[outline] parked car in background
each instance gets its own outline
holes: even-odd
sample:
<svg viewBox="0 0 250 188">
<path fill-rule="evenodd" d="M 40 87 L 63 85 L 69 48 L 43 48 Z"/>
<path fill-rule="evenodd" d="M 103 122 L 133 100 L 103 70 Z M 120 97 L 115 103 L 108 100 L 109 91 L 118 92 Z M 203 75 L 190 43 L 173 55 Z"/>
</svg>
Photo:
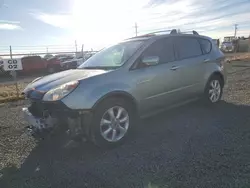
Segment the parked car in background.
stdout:
<svg viewBox="0 0 250 188">
<path fill-rule="evenodd" d="M 62 66 L 62 62 L 72 59 L 73 59 L 73 56 L 67 55 L 56 55 L 48 59 L 47 60 L 47 71 L 50 73 L 52 73 L 63 70 Z"/>
<path fill-rule="evenodd" d="M 47 60 L 48 59 L 54 57 L 52 54 L 46 54 L 43 58 Z"/>
<path fill-rule="evenodd" d="M 30 106 L 23 109 L 24 116 L 33 132 L 42 132 L 57 128 L 63 128 L 63 123 L 67 122 L 66 129 L 70 135 L 78 137 L 86 137 L 99 146 L 107 147 L 114 146 L 123 142 L 129 136 L 136 124 L 136 119 L 139 117 L 143 118 L 169 108 L 179 106 L 198 99 L 202 99 L 208 104 L 215 104 L 219 102 L 222 96 L 224 85 L 226 81 L 226 77 L 224 65 L 225 61 L 225 56 L 213 42 L 211 38 L 204 36 L 200 36 L 195 30 L 192 35 L 179 33 L 173 29 L 170 34 L 161 34 L 157 33 L 131 38 L 103 50 L 99 52 L 76 69 L 74 70 L 69 70 L 43 77 L 38 78 L 28 85 L 23 92 L 30 101 Z"/>
<path fill-rule="evenodd" d="M 85 61 L 89 59 L 91 57 L 97 53 L 96 51 L 92 51 L 85 53 L 84 58 Z"/>
<path fill-rule="evenodd" d="M 63 70 L 74 69 L 76 68 L 84 62 L 84 59 L 82 58 L 73 58 L 73 59 L 61 62 L 61 66 Z"/>
<path fill-rule="evenodd" d="M 236 38 L 233 36 L 226 36 L 228 37 L 224 37 L 224 39 L 221 45 L 221 50 L 225 53 L 230 53 L 234 52 L 236 48 L 236 44 L 237 38 Z"/>
<path fill-rule="evenodd" d="M 26 73 L 28 74 L 34 72 L 38 72 L 43 71 L 45 70 L 47 66 L 46 61 L 45 61 L 39 56 L 24 56 L 26 57 L 22 57 L 21 59 L 23 70 L 19 70 L 18 73 Z M 0 58 L 0 75 L 9 74 L 9 73 L 5 71 L 3 66 L 3 62 Z"/>
<path fill-rule="evenodd" d="M 82 64 L 96 53 L 97 52 L 88 52 L 84 54 L 82 58 L 82 56 L 75 57 L 72 59 L 65 61 L 64 60 L 61 64 L 63 70 L 74 69 L 81 65 Z"/>
<path fill-rule="evenodd" d="M 47 62 L 39 56 L 25 56 L 27 57 L 22 57 L 21 60 L 23 68 L 24 69 L 20 72 L 27 73 L 28 73 L 36 71 L 44 71 L 47 67 Z"/>
</svg>

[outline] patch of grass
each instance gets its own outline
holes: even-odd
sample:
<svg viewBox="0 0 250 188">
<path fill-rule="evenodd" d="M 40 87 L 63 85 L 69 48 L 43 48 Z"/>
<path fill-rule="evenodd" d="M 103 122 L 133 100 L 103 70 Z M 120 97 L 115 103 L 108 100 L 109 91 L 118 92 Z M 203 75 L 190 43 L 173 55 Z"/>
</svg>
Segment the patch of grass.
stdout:
<svg viewBox="0 0 250 188">
<path fill-rule="evenodd" d="M 2 103 L 6 101 L 9 102 L 9 101 L 13 101 L 23 99 L 22 95 L 21 94 L 21 93 L 26 86 L 27 84 L 18 83 L 18 92 L 16 89 L 16 85 L 14 84 L 0 84 L 0 103 Z"/>
</svg>

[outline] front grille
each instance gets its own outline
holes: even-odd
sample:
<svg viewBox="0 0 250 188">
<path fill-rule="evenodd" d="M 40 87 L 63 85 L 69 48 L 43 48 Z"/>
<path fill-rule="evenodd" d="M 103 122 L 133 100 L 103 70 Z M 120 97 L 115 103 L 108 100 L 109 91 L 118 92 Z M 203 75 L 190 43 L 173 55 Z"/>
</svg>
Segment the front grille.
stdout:
<svg viewBox="0 0 250 188">
<path fill-rule="evenodd" d="M 39 118 L 45 117 L 49 115 L 53 117 L 63 116 L 65 112 L 68 115 L 75 113 L 61 102 L 51 102 L 37 101 L 33 100 L 32 102 L 31 100 L 31 106 L 30 104 L 29 110 L 32 115 L 36 117 L 41 117 Z"/>
<path fill-rule="evenodd" d="M 41 102 L 36 102 L 32 101 L 30 107 L 29 106 L 29 111 L 31 112 L 33 116 L 38 117 L 43 117 L 43 114 L 45 110 L 46 110 Z"/>
</svg>

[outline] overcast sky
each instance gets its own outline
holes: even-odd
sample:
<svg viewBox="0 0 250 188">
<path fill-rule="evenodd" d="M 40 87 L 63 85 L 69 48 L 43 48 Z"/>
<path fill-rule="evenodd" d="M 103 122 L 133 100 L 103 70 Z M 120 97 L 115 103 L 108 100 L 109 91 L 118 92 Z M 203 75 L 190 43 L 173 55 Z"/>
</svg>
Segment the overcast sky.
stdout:
<svg viewBox="0 0 250 188">
<path fill-rule="evenodd" d="M 0 46 L 7 46 L 11 45 L 15 46 L 46 45 L 64 45 L 69 44 L 73 45 L 75 40 L 80 44 L 84 43 L 86 49 L 95 48 L 99 48 L 119 40 L 136 35 L 134 25 L 137 21 L 139 34 L 141 34 L 157 30 L 176 28 L 183 30 L 190 30 L 194 29 L 203 34 L 208 35 L 214 38 L 219 38 L 226 35 L 234 35 L 234 24 L 239 24 L 238 34 L 241 35 L 249 36 L 250 32 L 250 0 L 153 0 L 0 0 Z"/>
</svg>

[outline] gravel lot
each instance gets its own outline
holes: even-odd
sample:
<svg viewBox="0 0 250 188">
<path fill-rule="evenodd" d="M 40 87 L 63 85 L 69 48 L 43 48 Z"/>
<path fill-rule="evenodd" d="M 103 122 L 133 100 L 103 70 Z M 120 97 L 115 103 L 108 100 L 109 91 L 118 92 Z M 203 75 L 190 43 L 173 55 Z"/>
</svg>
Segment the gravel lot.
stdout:
<svg viewBox="0 0 250 188">
<path fill-rule="evenodd" d="M 142 120 L 131 140 L 120 147 L 106 151 L 101 150 L 89 144 L 70 144 L 69 140 L 52 138 L 45 142 L 37 143 L 23 131 L 25 125 L 20 112 L 24 102 L 4 104 L 0 108 L 0 188 L 26 187 L 33 188 L 47 187 L 60 188 L 69 187 L 73 188 L 94 187 L 162 187 L 166 188 L 173 187 L 203 187 L 212 187 L 239 188 L 250 187 L 250 81 L 250 63 L 244 62 L 230 64 L 228 82 L 225 88 L 223 101 L 219 105 L 207 108 L 198 102 L 169 111 L 145 120 Z"/>
</svg>

